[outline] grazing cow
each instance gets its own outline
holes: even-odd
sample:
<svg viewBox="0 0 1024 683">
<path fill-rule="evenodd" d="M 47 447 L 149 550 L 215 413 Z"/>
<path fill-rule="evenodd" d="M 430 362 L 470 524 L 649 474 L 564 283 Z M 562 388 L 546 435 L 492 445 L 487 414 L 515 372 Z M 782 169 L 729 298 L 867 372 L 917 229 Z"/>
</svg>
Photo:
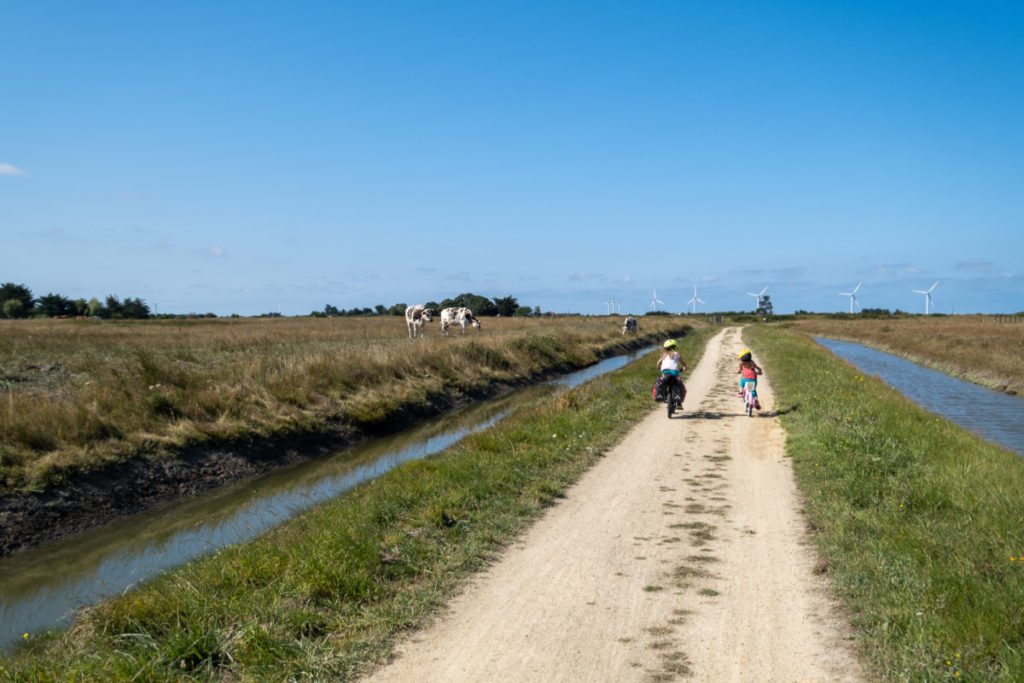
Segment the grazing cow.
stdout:
<svg viewBox="0 0 1024 683">
<path fill-rule="evenodd" d="M 447 336 L 448 327 L 454 324 L 460 324 L 463 334 L 467 324 L 471 324 L 475 329 L 480 329 L 481 325 L 478 319 L 474 317 L 471 309 L 464 307 L 451 307 L 441 310 L 441 334 Z"/>
<path fill-rule="evenodd" d="M 632 334 L 636 334 L 638 330 L 638 323 L 637 319 L 631 316 L 625 317 L 624 323 L 622 329 L 622 334 L 624 335 L 628 333 Z"/>
<path fill-rule="evenodd" d="M 422 337 L 423 331 L 424 323 L 432 322 L 433 311 L 421 305 L 414 305 L 406 308 L 405 314 L 409 336 L 412 338 L 416 337 L 418 331 Z"/>
</svg>

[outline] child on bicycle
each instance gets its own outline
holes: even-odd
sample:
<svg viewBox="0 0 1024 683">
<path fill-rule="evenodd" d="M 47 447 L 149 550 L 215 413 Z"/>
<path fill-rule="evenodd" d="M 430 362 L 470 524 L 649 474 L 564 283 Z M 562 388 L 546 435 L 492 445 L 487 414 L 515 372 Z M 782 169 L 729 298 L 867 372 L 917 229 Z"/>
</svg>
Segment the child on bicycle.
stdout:
<svg viewBox="0 0 1024 683">
<path fill-rule="evenodd" d="M 740 385 L 740 390 L 737 395 L 743 398 L 743 391 L 746 384 L 751 383 L 751 389 L 753 397 L 757 398 L 756 388 L 757 384 L 757 376 L 763 374 L 763 370 L 752 360 L 752 355 L 749 349 L 745 349 L 739 354 L 740 364 L 735 374 L 741 374 Z"/>
<path fill-rule="evenodd" d="M 680 378 L 680 372 L 688 369 L 687 364 L 681 358 L 677 350 L 676 340 L 670 339 L 663 344 L 663 349 L 662 354 L 657 363 L 657 366 L 661 373 L 662 377 L 669 381 L 679 382 L 679 394 L 685 397 L 685 389 Z M 672 378 L 670 381 L 668 377 Z"/>
</svg>

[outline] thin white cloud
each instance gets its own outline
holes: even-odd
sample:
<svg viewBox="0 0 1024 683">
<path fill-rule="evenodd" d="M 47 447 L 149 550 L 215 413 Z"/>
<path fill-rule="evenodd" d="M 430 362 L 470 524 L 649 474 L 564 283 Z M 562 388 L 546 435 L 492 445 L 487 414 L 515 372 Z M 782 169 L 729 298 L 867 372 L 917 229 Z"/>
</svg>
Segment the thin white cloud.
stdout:
<svg viewBox="0 0 1024 683">
<path fill-rule="evenodd" d="M 878 274 L 894 276 L 905 275 L 905 274 L 918 272 L 918 270 L 907 263 L 898 263 L 894 264 L 885 264 L 874 267 L 873 272 Z M 872 272 L 871 270 L 863 272 Z"/>
<path fill-rule="evenodd" d="M 226 257 L 227 253 L 226 250 L 219 246 L 215 245 L 209 247 L 195 250 L 192 251 L 192 253 L 202 256 L 218 258 Z"/>
<path fill-rule="evenodd" d="M 570 275 L 568 279 L 571 281 L 584 281 L 598 277 L 600 276 L 595 274 L 589 273 L 582 272 L 576 273 Z"/>
<path fill-rule="evenodd" d="M 0 176 L 7 175 L 16 176 L 23 175 L 27 175 L 27 171 L 16 167 L 9 163 L 0 163 Z"/>
<path fill-rule="evenodd" d="M 33 230 L 23 231 L 19 234 L 23 237 L 53 241 L 62 242 L 77 240 L 78 237 L 60 227 L 55 227 L 44 230 Z"/>
<path fill-rule="evenodd" d="M 992 273 L 997 271 L 1000 269 L 994 263 L 978 259 L 971 259 L 958 262 L 955 268 L 962 270 L 967 270 L 984 273 Z"/>
</svg>

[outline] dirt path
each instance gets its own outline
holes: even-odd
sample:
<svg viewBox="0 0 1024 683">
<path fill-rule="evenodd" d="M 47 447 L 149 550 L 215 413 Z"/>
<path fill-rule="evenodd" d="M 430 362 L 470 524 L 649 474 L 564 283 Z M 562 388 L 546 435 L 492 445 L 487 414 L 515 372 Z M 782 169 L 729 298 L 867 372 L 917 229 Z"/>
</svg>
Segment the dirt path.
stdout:
<svg viewBox="0 0 1024 683">
<path fill-rule="evenodd" d="M 660 409 L 645 419 L 490 569 L 476 578 L 434 626 L 417 633 L 399 649 L 399 657 L 372 677 L 374 681 L 631 681 L 687 679 L 701 681 L 862 681 L 844 621 L 836 612 L 806 541 L 790 464 L 783 457 L 784 434 L 771 411 L 770 366 L 757 391 L 766 413 L 755 419 L 744 416 L 737 394 L 736 357 L 742 346 L 739 329 L 730 327 L 712 339 L 687 384 L 689 393 L 683 413 L 670 421 Z"/>
</svg>

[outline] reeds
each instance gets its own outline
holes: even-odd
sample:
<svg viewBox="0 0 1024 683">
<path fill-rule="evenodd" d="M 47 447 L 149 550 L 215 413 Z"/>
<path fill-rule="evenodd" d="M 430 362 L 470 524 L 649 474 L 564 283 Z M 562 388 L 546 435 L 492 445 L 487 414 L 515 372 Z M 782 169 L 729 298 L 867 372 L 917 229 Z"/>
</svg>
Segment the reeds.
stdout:
<svg viewBox="0 0 1024 683">
<path fill-rule="evenodd" d="M 56 483 L 72 473 L 143 454 L 156 457 L 192 445 L 316 432 L 339 424 L 365 430 L 380 429 L 411 414 L 427 414 L 470 396 L 485 394 L 501 383 L 518 384 L 555 371 L 584 366 L 636 340 L 621 334 L 619 317 L 485 318 L 483 329 L 441 338 L 437 324 L 427 325 L 427 338 L 409 340 L 403 317 L 362 318 L 217 319 L 153 321 L 44 320 L 0 321 L 0 490 L 37 488 Z M 685 326 L 678 318 L 645 318 L 641 336 L 651 341 L 679 331 Z"/>
</svg>

